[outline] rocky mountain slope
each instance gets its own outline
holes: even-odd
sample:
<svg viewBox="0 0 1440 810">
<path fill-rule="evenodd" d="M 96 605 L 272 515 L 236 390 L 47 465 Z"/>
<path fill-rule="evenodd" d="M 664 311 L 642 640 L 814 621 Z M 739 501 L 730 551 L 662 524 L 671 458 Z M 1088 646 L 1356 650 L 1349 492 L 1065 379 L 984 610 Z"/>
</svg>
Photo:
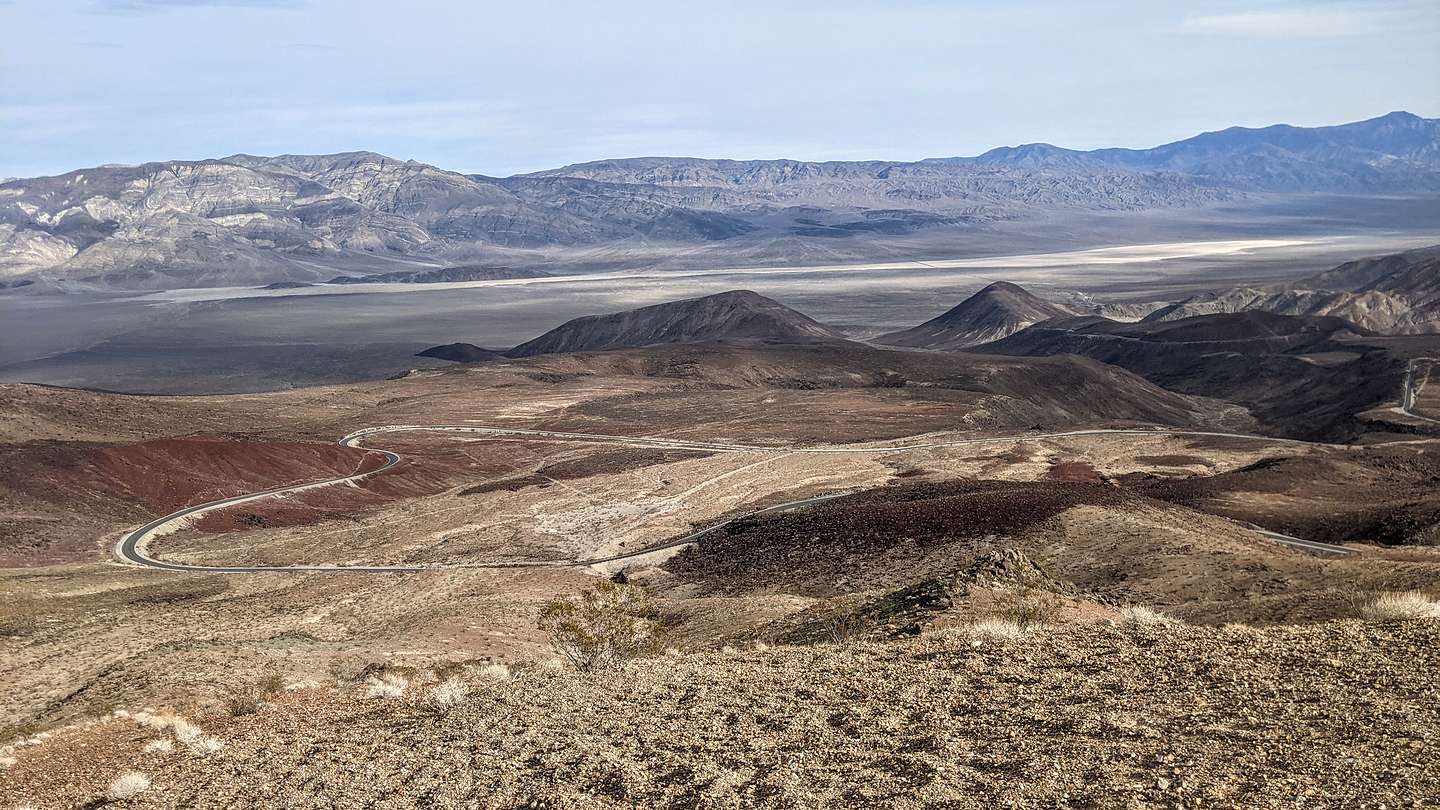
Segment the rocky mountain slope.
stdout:
<svg viewBox="0 0 1440 810">
<path fill-rule="evenodd" d="M 1009 282 L 995 282 L 936 318 L 909 329 L 880 336 L 873 342 L 889 345 L 947 350 L 956 350 L 1001 339 L 1041 321 L 1074 314 L 1069 309 L 1044 300 Z"/>
<path fill-rule="evenodd" d="M 840 239 L 851 245 L 947 230 L 982 228 L 1010 220 L 1042 220 L 1062 212 L 1132 211 L 1214 205 L 1260 191 L 1427 193 L 1440 192 L 1440 139 L 1435 121 L 1394 113 L 1370 122 L 1315 129 L 1225 130 L 1151 150 L 1105 150 L 1083 153 L 1038 146 L 992 152 L 975 158 L 906 162 L 746 161 L 652 158 L 601 161 L 508 178 L 461 173 L 368 152 L 265 157 L 241 154 L 217 159 L 96 167 L 60 175 L 0 182 L 0 286 L 40 283 L 125 288 L 159 288 L 327 280 L 333 276 L 435 271 L 444 276 L 450 266 L 544 265 L 562 248 L 584 266 L 603 266 L 631 248 L 668 256 L 679 249 L 725 241 L 728 255 L 783 261 L 828 253 Z"/>
<path fill-rule="evenodd" d="M 800 313 L 773 300 L 746 289 L 697 298 L 659 304 L 613 314 L 586 316 L 569 321 L 550 331 L 509 351 L 508 357 L 526 357 L 543 354 L 636 348 L 671 343 L 698 343 L 722 340 L 746 340 L 789 343 L 844 339 L 842 335 Z"/>
<path fill-rule="evenodd" d="M 1440 246 L 1436 246 L 1350 262 L 1290 284 L 1265 288 L 1241 288 L 1199 295 L 1157 310 L 1146 317 L 1146 321 L 1167 321 L 1208 314 L 1259 310 L 1294 316 L 1336 316 L 1375 331 L 1392 334 L 1440 333 Z"/>
</svg>

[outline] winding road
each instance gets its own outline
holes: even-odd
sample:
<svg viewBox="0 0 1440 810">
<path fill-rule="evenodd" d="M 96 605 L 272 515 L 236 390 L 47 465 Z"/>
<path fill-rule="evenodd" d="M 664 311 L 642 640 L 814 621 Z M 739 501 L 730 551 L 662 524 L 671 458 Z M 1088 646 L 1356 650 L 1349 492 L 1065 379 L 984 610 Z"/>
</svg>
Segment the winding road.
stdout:
<svg viewBox="0 0 1440 810">
<path fill-rule="evenodd" d="M 1307 445 L 1304 441 L 1226 432 L 1155 429 L 1096 429 L 939 441 L 916 441 L 920 436 L 856 446 L 788 447 L 554 431 L 472 425 L 392 425 L 367 428 L 345 435 L 338 444 L 383 455 L 385 464 L 365 472 L 269 489 L 194 505 L 160 517 L 123 535 L 115 546 L 116 558 L 125 563 L 177 572 L 226 573 L 286 572 L 408 573 L 437 570 L 563 567 L 581 567 L 635 558 L 690 544 L 732 522 L 761 514 L 792 511 L 853 493 L 845 491 L 777 504 L 720 522 L 665 543 L 615 555 L 587 559 L 387 566 L 287 565 L 217 566 L 171 562 L 147 555 L 146 546 L 151 539 L 181 529 L 202 515 L 241 504 L 336 485 L 353 485 L 396 466 L 402 457 L 393 451 L 363 446 L 362 440 L 379 434 L 407 432 L 447 432 L 476 434 L 496 438 L 717 452 L 847 454 L 881 454 L 1040 439 L 1101 435 L 1127 435 L 1153 437 L 1217 437 Z M 1246 527 L 1267 538 L 1314 554 L 1343 555 L 1354 553 L 1345 547 L 1309 541 L 1251 526 Z"/>
<path fill-rule="evenodd" d="M 1403 415 L 1419 420 L 1432 423 L 1440 424 L 1440 420 L 1420 415 L 1413 412 L 1417 396 L 1424 384 L 1417 384 L 1416 378 L 1417 364 L 1422 363 L 1433 365 L 1440 362 L 1440 358 L 1422 357 L 1412 359 L 1408 362 L 1401 403 L 1396 410 Z M 1429 373 L 1433 373 L 1433 367 L 1431 372 L 1427 372 L 1426 381 L 1428 382 Z"/>
</svg>

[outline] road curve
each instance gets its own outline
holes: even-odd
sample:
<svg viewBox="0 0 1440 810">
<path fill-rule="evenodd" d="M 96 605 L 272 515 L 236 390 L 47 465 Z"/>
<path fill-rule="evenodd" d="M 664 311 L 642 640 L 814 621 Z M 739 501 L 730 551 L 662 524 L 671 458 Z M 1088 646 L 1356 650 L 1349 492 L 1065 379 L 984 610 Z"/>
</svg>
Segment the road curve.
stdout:
<svg viewBox="0 0 1440 810">
<path fill-rule="evenodd" d="M 338 444 L 383 455 L 385 463 L 366 472 L 274 488 L 189 506 L 156 519 L 123 535 L 113 549 L 120 562 L 169 571 L 215 573 L 291 572 L 410 573 L 430 570 L 577 567 L 620 561 L 686 545 L 734 521 L 765 513 L 791 511 L 853 493 L 849 490 L 774 505 L 715 524 L 672 541 L 621 554 L 587 559 L 385 566 L 293 565 L 215 566 L 172 562 L 149 556 L 144 548 L 150 539 L 179 529 L 206 513 L 257 500 L 338 485 L 353 485 L 398 465 L 402 457 L 392 451 L 363 446 L 362 440 L 378 434 L 404 432 L 458 432 L 500 438 L 719 452 L 824 453 L 879 454 L 1039 439 L 1100 435 L 1126 435 L 1160 437 L 1220 437 L 1306 445 L 1316 444 L 1299 440 L 1227 432 L 1159 429 L 1094 429 L 953 440 L 914 442 L 915 437 L 856 446 L 788 447 L 554 431 L 472 425 L 391 425 L 360 429 L 341 438 Z M 1277 542 L 1317 554 L 1346 555 L 1354 552 L 1346 547 L 1308 541 L 1248 525 L 1251 530 Z"/>
</svg>

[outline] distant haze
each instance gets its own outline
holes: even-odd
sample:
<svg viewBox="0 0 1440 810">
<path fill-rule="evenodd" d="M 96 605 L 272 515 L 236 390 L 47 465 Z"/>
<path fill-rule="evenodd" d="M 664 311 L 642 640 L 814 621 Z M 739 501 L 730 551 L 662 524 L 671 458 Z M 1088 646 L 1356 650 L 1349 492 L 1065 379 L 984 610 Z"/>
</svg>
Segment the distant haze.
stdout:
<svg viewBox="0 0 1440 810">
<path fill-rule="evenodd" d="M 0 76 L 0 177 L 54 174 L 85 166 L 247 153 L 323 153 L 364 148 L 464 171 L 502 176 L 600 158 L 661 154 L 735 158 L 906 159 L 976 154 L 995 146 L 1042 140 L 1073 148 L 1150 146 L 1230 125 L 1332 124 L 1404 109 L 1432 118 L 1440 114 L 1440 5 L 1430 0 L 1361 3 L 1229 2 L 1194 4 L 1132 0 L 1111 3 L 807 0 L 704 5 L 649 2 L 464 3 L 429 0 L 398 4 L 366 0 L 21 0 L 0 4 Z"/>
</svg>

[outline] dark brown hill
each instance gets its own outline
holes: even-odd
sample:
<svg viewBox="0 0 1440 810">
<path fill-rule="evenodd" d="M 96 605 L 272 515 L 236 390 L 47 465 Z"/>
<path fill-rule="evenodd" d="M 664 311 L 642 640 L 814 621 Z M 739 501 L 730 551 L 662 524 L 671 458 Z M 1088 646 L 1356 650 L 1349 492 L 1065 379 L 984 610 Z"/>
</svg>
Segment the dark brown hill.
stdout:
<svg viewBox="0 0 1440 810">
<path fill-rule="evenodd" d="M 1048 321 L 971 351 L 1016 356 L 1082 355 L 1135 372 L 1158 385 L 1182 393 L 1215 397 L 1246 406 L 1257 418 L 1285 435 L 1310 439 L 1337 439 L 1349 436 L 1359 429 L 1355 415 L 1398 396 L 1405 364 L 1383 350 L 1337 342 L 1336 338 L 1370 333 L 1340 318 L 1285 316 L 1267 312 L 1249 311 L 1199 316 L 1180 320 L 1126 324 L 1092 316 Z"/>
<path fill-rule="evenodd" d="M 1017 285 L 1004 281 L 991 284 L 941 315 L 915 327 L 881 336 L 875 342 L 888 345 L 945 350 L 957 350 L 1001 339 L 1041 321 L 1074 314 L 1067 309 L 1040 298 Z"/>
<path fill-rule="evenodd" d="M 612 350 L 678 343 L 697 343 L 732 340 L 796 343 L 844 339 L 842 335 L 804 315 L 775 301 L 748 290 L 736 290 L 698 298 L 664 303 L 612 314 L 586 316 L 574 319 L 509 351 L 509 357 L 526 357 L 543 354 Z"/>
</svg>

